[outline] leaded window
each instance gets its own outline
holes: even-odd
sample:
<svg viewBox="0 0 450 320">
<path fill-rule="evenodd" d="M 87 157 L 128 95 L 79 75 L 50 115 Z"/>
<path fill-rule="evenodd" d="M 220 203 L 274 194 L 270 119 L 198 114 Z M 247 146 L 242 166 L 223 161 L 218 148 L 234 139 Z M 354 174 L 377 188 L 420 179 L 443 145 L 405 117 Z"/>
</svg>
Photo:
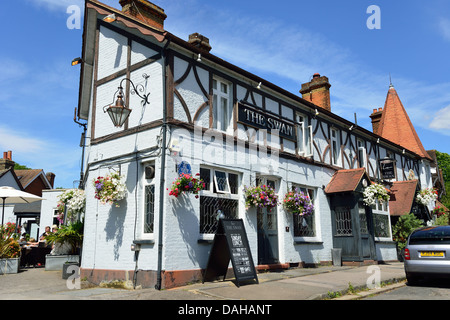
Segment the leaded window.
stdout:
<svg viewBox="0 0 450 320">
<path fill-rule="evenodd" d="M 200 196 L 200 234 L 213 234 L 217 231 L 219 215 L 222 215 L 226 218 L 234 219 L 238 217 L 238 211 L 239 197 L 238 193 L 239 187 L 239 175 L 234 173 L 219 169 L 205 168 L 200 168 L 200 177 L 205 183 L 205 187 Z"/>
<path fill-rule="evenodd" d="M 154 231 L 154 220 L 155 198 L 155 185 L 146 185 L 145 188 L 145 204 L 144 225 L 144 233 L 153 233 Z"/>
</svg>

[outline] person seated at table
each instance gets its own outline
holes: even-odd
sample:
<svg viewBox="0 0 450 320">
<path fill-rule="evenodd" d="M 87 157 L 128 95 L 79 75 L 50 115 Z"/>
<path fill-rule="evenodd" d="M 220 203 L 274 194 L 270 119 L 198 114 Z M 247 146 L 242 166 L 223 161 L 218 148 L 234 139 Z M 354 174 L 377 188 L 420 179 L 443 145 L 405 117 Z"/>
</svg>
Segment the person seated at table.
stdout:
<svg viewBox="0 0 450 320">
<path fill-rule="evenodd" d="M 30 242 L 29 240 L 25 246 L 26 247 L 31 249 L 33 247 L 37 247 L 39 243 L 40 242 L 37 242 L 35 238 L 30 238 Z"/>
<path fill-rule="evenodd" d="M 27 244 L 28 242 L 28 234 L 24 232 L 22 235 L 22 236 L 19 241 L 20 246 L 23 246 Z"/>
<path fill-rule="evenodd" d="M 49 234 L 50 234 L 50 226 L 46 226 L 45 228 L 45 232 L 41 235 L 39 239 L 40 241 L 44 241 L 46 236 Z"/>
</svg>

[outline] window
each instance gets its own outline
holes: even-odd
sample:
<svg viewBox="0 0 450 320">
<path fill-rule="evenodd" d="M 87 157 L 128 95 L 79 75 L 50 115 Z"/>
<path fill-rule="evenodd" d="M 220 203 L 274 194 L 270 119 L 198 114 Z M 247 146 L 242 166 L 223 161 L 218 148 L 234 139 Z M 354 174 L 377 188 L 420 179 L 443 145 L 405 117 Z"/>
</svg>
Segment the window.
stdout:
<svg viewBox="0 0 450 320">
<path fill-rule="evenodd" d="M 230 132 L 233 128 L 232 123 L 232 117 L 231 86 L 229 83 L 222 80 L 217 79 L 213 79 L 213 128 L 226 132 Z"/>
<path fill-rule="evenodd" d="M 334 165 L 338 165 L 339 157 L 339 149 L 340 144 L 339 142 L 339 138 L 338 134 L 339 134 L 338 130 L 334 128 L 332 128 L 331 131 L 331 148 L 332 164 Z"/>
<path fill-rule="evenodd" d="M 313 155 L 312 144 L 313 139 L 312 134 L 313 134 L 312 127 L 307 125 L 307 118 L 303 114 L 297 113 L 296 118 L 297 116 L 297 139 L 298 151 L 299 155 L 306 156 L 304 157 L 309 157 Z"/>
<path fill-rule="evenodd" d="M 365 144 L 363 140 L 359 140 L 358 138 L 357 142 L 358 150 L 358 160 L 359 168 L 365 168 L 367 165 L 367 158 Z"/>
<path fill-rule="evenodd" d="M 143 215 L 141 219 L 142 227 L 140 227 L 140 231 L 143 238 L 152 238 L 154 233 L 155 225 L 154 227 L 155 209 L 155 189 L 156 191 L 154 180 L 154 162 L 150 163 L 152 164 L 146 163 L 143 167 L 143 187 L 144 185 L 143 193 Z"/>
<path fill-rule="evenodd" d="M 294 237 L 316 237 L 315 214 L 314 212 L 313 214 L 305 216 L 294 215 Z M 297 188 L 297 190 L 302 192 L 308 195 L 313 205 L 315 201 L 315 191 L 314 189 L 296 186 L 293 186 L 293 189 Z"/>
<path fill-rule="evenodd" d="M 239 187 L 239 178 L 238 174 L 218 169 L 206 168 L 200 168 L 200 177 L 205 183 L 205 189 L 201 192 L 200 199 L 200 234 L 213 234 L 216 232 L 218 225 L 218 217 L 221 212 L 226 218 L 237 218 L 238 216 L 239 197 L 238 193 Z"/>
<path fill-rule="evenodd" d="M 372 210 L 373 218 L 374 232 L 374 236 L 378 239 L 383 238 L 386 240 L 391 240 L 391 234 L 390 230 L 391 230 L 389 214 L 388 207 L 388 203 L 386 202 L 381 203 L 377 200 L 375 204 L 371 206 Z"/>
<path fill-rule="evenodd" d="M 144 232 L 145 234 L 154 232 L 154 216 L 155 210 L 154 212 L 155 206 L 155 185 L 146 185 L 145 188 L 145 203 L 144 224 Z"/>
</svg>

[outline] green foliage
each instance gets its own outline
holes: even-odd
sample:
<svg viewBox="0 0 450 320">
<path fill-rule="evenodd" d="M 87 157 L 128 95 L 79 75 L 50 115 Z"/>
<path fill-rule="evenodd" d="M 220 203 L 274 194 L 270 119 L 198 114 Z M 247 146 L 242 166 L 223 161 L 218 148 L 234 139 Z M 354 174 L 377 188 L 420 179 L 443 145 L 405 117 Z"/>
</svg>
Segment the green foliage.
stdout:
<svg viewBox="0 0 450 320">
<path fill-rule="evenodd" d="M 436 151 L 436 155 L 439 168 L 442 169 L 445 187 L 446 193 L 440 200 L 447 208 L 450 208 L 450 156 L 449 154 Z"/>
<path fill-rule="evenodd" d="M 21 252 L 20 246 L 17 240 L 18 234 L 14 232 L 15 230 L 15 223 L 8 223 L 5 225 L 0 225 L 0 258 L 16 258 L 20 256 L 20 250 Z"/>
<path fill-rule="evenodd" d="M 67 225 L 62 225 L 55 233 L 51 233 L 46 236 L 46 241 L 51 244 L 58 243 L 62 244 L 67 243 L 71 245 L 72 249 L 72 254 L 74 254 L 77 248 L 81 246 L 83 239 L 83 228 L 84 224 L 78 220 L 77 222 Z"/>
<path fill-rule="evenodd" d="M 436 225 L 449 225 L 449 215 L 447 213 L 439 215 L 436 219 L 435 224 Z"/>
<path fill-rule="evenodd" d="M 32 169 L 24 165 L 21 165 L 17 163 L 15 163 L 14 168 L 14 170 L 30 170 Z"/>
<path fill-rule="evenodd" d="M 396 224 L 392 227 L 393 239 L 398 244 L 398 248 L 401 250 L 405 248 L 408 237 L 411 233 L 411 232 L 420 227 L 423 226 L 423 222 L 416 217 L 413 213 L 409 213 L 411 214 L 401 216 Z"/>
</svg>

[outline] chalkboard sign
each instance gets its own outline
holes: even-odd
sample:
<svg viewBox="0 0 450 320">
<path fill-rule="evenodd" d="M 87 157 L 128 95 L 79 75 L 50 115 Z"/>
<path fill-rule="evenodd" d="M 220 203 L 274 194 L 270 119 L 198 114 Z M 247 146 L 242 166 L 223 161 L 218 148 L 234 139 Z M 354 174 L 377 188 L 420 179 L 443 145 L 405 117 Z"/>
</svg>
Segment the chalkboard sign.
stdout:
<svg viewBox="0 0 450 320">
<path fill-rule="evenodd" d="M 381 174 L 383 179 L 394 179 L 395 177 L 395 160 L 388 159 L 384 159 L 380 161 L 380 168 Z"/>
<path fill-rule="evenodd" d="M 225 278 L 230 260 L 231 260 L 237 285 L 239 287 L 240 282 L 255 279 L 258 284 L 258 280 L 251 253 L 247 237 L 242 219 L 220 219 L 218 229 L 215 235 L 207 266 L 203 276 L 203 282 L 215 280 L 222 275 L 225 281 Z"/>
</svg>

